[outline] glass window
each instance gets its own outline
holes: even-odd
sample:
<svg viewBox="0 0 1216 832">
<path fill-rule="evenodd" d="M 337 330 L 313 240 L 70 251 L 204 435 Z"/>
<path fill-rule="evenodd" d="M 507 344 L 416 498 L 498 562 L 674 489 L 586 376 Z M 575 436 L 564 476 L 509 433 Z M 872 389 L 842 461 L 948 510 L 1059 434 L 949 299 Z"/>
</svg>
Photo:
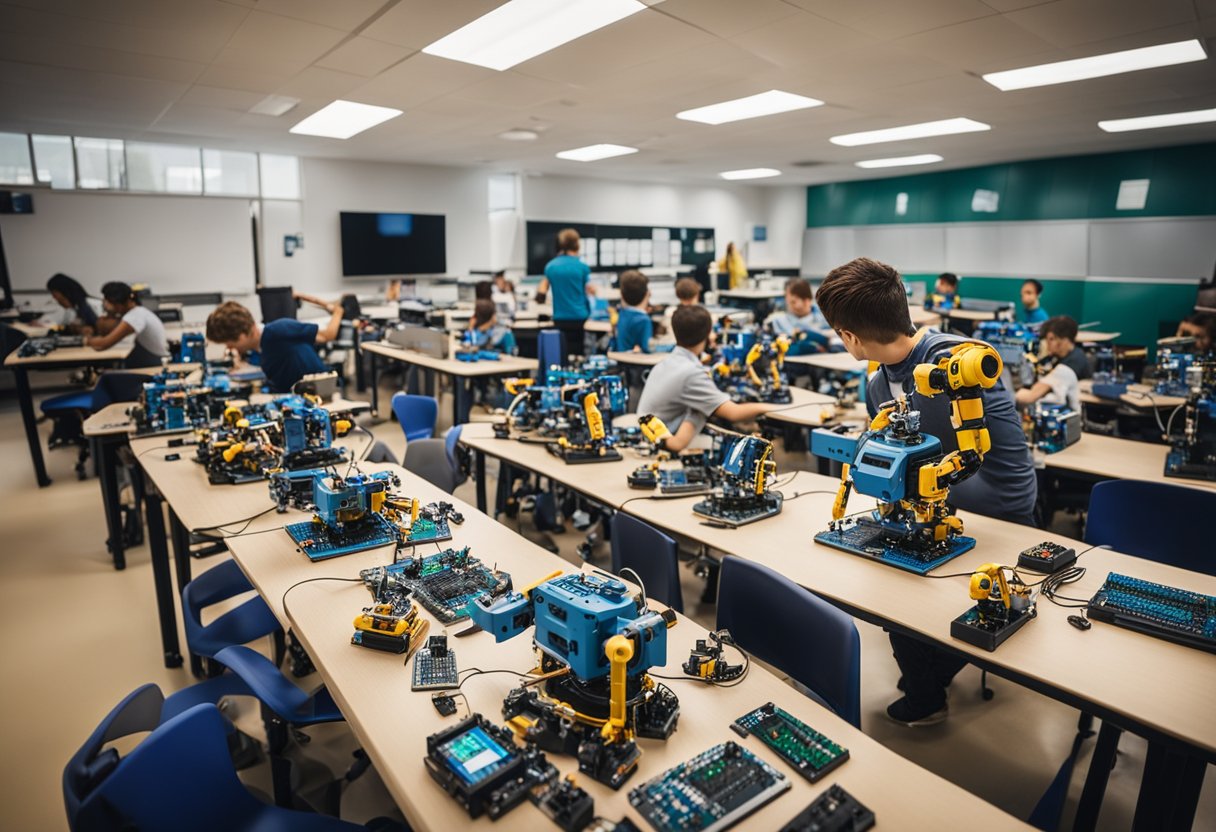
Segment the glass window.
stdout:
<svg viewBox="0 0 1216 832">
<path fill-rule="evenodd" d="M 261 194 L 263 198 L 278 199 L 300 199 L 299 162 L 297 157 L 262 153 L 260 157 L 261 179 Z"/>
<path fill-rule="evenodd" d="M 127 142 L 127 171 L 129 188 L 134 191 L 146 191 L 170 193 L 202 194 L 202 173 L 199 147 Z"/>
<path fill-rule="evenodd" d="M 83 189 L 123 189 L 125 185 L 125 161 L 122 140 L 74 137 L 78 174 L 78 186 Z"/>
<path fill-rule="evenodd" d="M 204 193 L 210 195 L 258 196 L 258 162 L 257 153 L 220 150 L 203 149 L 203 160 Z"/>
<path fill-rule="evenodd" d="M 0 133 L 0 182 L 8 184 L 29 185 L 34 184 L 33 168 L 31 163 L 28 139 L 27 134 Z"/>
<path fill-rule="evenodd" d="M 66 136 L 33 135 L 32 138 L 37 182 L 49 183 L 53 189 L 71 189 L 75 187 L 75 169 L 71 139 Z"/>
</svg>

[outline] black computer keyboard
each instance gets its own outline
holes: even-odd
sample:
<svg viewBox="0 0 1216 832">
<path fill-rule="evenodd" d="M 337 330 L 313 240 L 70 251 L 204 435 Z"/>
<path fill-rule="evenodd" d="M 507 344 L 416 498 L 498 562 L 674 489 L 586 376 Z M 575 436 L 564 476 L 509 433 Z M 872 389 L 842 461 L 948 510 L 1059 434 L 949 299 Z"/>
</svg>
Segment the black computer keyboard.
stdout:
<svg viewBox="0 0 1216 832">
<path fill-rule="evenodd" d="M 1110 572 L 1103 585 L 1088 603 L 1088 614 L 1091 619 L 1111 623 L 1181 644 L 1216 653 L 1216 597 L 1200 594 Z"/>
</svg>

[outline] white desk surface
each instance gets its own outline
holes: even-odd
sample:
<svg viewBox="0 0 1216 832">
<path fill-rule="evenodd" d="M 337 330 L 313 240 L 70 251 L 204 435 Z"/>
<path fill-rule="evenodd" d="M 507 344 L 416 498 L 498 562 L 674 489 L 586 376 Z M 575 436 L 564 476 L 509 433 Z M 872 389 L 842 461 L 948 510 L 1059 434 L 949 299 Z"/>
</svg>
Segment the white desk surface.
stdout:
<svg viewBox="0 0 1216 832">
<path fill-rule="evenodd" d="M 1185 404 L 1186 399 L 1181 397 L 1158 394 L 1154 392 L 1151 386 L 1143 384 L 1132 384 L 1128 386 L 1127 392 L 1120 396 L 1118 402 L 1131 407 L 1143 410 L 1148 410 L 1166 408 L 1171 409 Z M 1094 381 L 1087 379 L 1079 382 L 1079 396 L 1082 403 L 1087 404 L 1116 404 L 1114 400 L 1095 396 L 1092 391 Z"/>
<path fill-rule="evenodd" d="M 1077 343 L 1102 343 L 1112 341 L 1121 336 L 1122 332 L 1105 332 L 1080 330 L 1076 338 Z"/>
<path fill-rule="evenodd" d="M 802 364 L 832 371 L 847 372 L 865 371 L 869 365 L 868 361 L 856 359 L 846 352 L 832 352 L 792 356 L 786 355 L 785 362 L 792 364 Z"/>
<path fill-rule="evenodd" d="M 743 288 L 716 290 L 716 300 L 731 298 L 745 300 L 773 300 L 785 297 L 784 289 L 762 289 L 750 288 Z"/>
<path fill-rule="evenodd" d="M 1046 454 L 1041 457 L 1046 467 L 1080 472 L 1106 478 L 1143 480 L 1216 491 L 1216 482 L 1196 479 L 1165 477 L 1163 473 L 1168 446 L 1088 433 L 1084 433 L 1078 442 L 1056 453 Z"/>
<path fill-rule="evenodd" d="M 683 681 L 667 682 L 682 702 L 678 730 L 666 741 L 642 740 L 639 771 L 616 793 L 580 774 L 572 757 L 552 753 L 547 756 L 565 774 L 576 774 L 577 782 L 594 797 L 596 815 L 616 819 L 627 815 L 640 829 L 649 827 L 627 803 L 628 789 L 717 743 L 735 739 L 789 777 L 791 790 L 746 819 L 736 828 L 750 830 L 774 830 L 799 812 L 831 782 L 839 783 L 889 825 L 910 830 L 935 830 L 983 825 L 987 829 L 1024 829 L 1029 827 L 985 802 L 898 756 L 756 666 L 737 688 L 721 689 Z M 410 691 L 410 672 L 399 656 L 350 646 L 351 619 L 371 600 L 361 583 L 314 581 L 289 589 L 301 581 L 322 576 L 352 578 L 362 569 L 388 562 L 387 548 L 314 563 L 301 556 L 286 533 L 268 531 L 227 540 L 233 556 L 263 597 L 300 638 L 359 741 L 411 825 L 418 830 L 486 829 L 537 830 L 549 825 L 530 805 L 521 805 L 495 823 L 484 817 L 473 822 L 424 772 L 425 737 L 455 723 L 457 717 L 441 718 L 430 704 L 430 693 Z M 821 783 L 810 785 L 756 740 L 741 740 L 727 727 L 736 717 L 771 700 L 849 749 L 851 759 Z M 574 571 L 570 563 L 551 555 L 466 504 L 401 470 L 404 493 L 453 502 L 466 518 L 449 545 L 471 545 L 473 554 L 510 572 L 517 587 L 524 586 L 556 570 Z M 483 632 L 450 641 L 461 668 L 505 668 L 526 672 L 536 664 L 527 634 L 499 644 Z M 519 681 L 503 673 L 475 677 L 463 687 L 471 709 L 499 722 L 502 698 Z M 675 677 L 695 640 L 706 633 L 686 617 L 668 632 L 667 664 L 657 672 Z M 449 637 L 468 626 L 462 621 L 448 628 Z M 297 520 L 295 514 L 277 516 L 279 523 Z M 432 618 L 431 635 L 443 630 Z M 465 714 L 464 701 L 458 698 L 459 714 Z"/>
<path fill-rule="evenodd" d="M 909 311 L 911 320 L 914 326 L 918 327 L 927 326 L 935 326 L 941 323 L 941 316 L 927 310 L 920 306 L 909 305 Z"/>
<path fill-rule="evenodd" d="M 128 357 L 134 346 L 134 338 L 130 337 L 122 340 L 107 350 L 97 350 L 87 346 L 55 349 L 44 355 L 39 356 L 19 357 L 19 350 L 14 350 L 5 358 L 4 365 L 8 367 L 18 367 L 32 370 L 69 366 L 87 366 L 91 364 L 120 362 Z"/>
<path fill-rule="evenodd" d="M 452 358 L 437 358 L 412 350 L 404 349 L 385 342 L 371 342 L 359 345 L 361 350 L 394 360 L 400 361 L 458 377 L 474 377 L 504 375 L 523 375 L 535 373 L 537 366 L 537 360 L 504 355 L 498 360 L 487 360 L 472 362 L 465 362 Z M 454 354 L 458 343 L 453 339 L 450 346 L 450 354 Z"/>
</svg>

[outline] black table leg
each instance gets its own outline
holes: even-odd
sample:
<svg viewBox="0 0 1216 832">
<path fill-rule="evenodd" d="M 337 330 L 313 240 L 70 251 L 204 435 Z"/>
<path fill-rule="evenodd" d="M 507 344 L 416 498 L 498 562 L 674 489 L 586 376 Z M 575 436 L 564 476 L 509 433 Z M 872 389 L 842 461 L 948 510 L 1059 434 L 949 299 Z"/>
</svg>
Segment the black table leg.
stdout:
<svg viewBox="0 0 1216 832">
<path fill-rule="evenodd" d="M 1103 719 L 1074 820 L 1073 832 L 1091 832 L 1095 829 L 1111 770 L 1115 762 L 1118 744 L 1122 733 L 1122 729 Z"/>
<path fill-rule="evenodd" d="M 183 661 L 180 649 L 168 545 L 163 513 L 163 500 L 151 483 L 145 483 L 144 497 L 148 530 L 148 537 L 165 666 L 170 669 L 180 667 Z M 143 474 L 136 469 L 135 477 Z"/>
<path fill-rule="evenodd" d="M 462 377 L 452 376 L 453 390 L 453 426 L 463 424 L 468 421 L 468 413 L 470 406 L 468 399 L 471 394 L 468 384 L 468 380 Z"/>
<path fill-rule="evenodd" d="M 107 526 L 107 546 L 112 556 L 115 569 L 120 570 L 125 568 L 124 534 L 118 484 L 118 458 L 117 449 L 126 439 L 125 435 L 116 436 L 100 436 L 91 440 L 98 465 L 98 474 Z"/>
<path fill-rule="evenodd" d="M 361 393 L 366 391 L 366 379 L 363 364 L 363 354 L 360 348 L 361 338 L 358 328 L 356 328 L 354 333 L 353 342 L 353 347 L 355 366 L 356 390 Z"/>
<path fill-rule="evenodd" d="M 172 541 L 177 583 L 179 594 L 192 579 L 192 572 L 190 542 L 190 535 L 170 505 L 169 515 L 170 521 L 170 533 Z M 189 661 L 191 673 L 197 678 L 202 678 L 204 674 L 202 658 L 190 652 Z"/>
<path fill-rule="evenodd" d="M 34 410 L 32 394 L 26 369 L 16 365 L 13 369 L 17 388 L 19 403 L 31 457 L 37 482 L 40 487 L 49 486 L 52 482 L 46 471 Z"/>
<path fill-rule="evenodd" d="M 378 405 L 378 356 L 373 351 L 370 355 L 370 369 L 371 399 L 372 411 L 373 417 L 379 418 Z"/>
<path fill-rule="evenodd" d="M 476 496 L 478 510 L 485 514 L 487 507 L 487 502 L 486 483 L 485 479 L 486 473 L 486 464 L 485 453 L 480 450 L 476 450 L 474 455 Z"/>
<path fill-rule="evenodd" d="M 1206 766 L 1205 762 L 1177 750 L 1166 748 L 1158 743 L 1150 742 L 1132 827 L 1133 830 L 1190 829 L 1193 823 Z"/>
</svg>

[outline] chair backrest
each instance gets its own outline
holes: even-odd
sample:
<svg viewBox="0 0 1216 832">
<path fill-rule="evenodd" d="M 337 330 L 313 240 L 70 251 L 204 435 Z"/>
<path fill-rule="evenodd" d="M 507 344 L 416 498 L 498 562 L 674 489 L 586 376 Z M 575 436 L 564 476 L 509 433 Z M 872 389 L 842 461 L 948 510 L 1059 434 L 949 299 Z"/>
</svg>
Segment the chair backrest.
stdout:
<svg viewBox="0 0 1216 832">
<path fill-rule="evenodd" d="M 622 568 L 632 569 L 644 583 L 647 596 L 659 600 L 678 612 L 684 612 L 678 564 L 678 550 L 676 541 L 661 531 L 638 519 L 619 511 L 613 515 L 611 523 L 611 568 L 613 573 L 619 574 Z"/>
<path fill-rule="evenodd" d="M 229 756 L 224 718 L 214 704 L 200 704 L 164 722 L 131 751 L 81 804 L 77 818 L 79 831 L 122 828 L 192 830 L 245 828 L 265 807 L 239 782 Z"/>
<path fill-rule="evenodd" d="M 297 319 L 297 306 L 291 286 L 284 287 L 264 287 L 257 290 L 263 323 L 268 323 L 283 318 Z"/>
<path fill-rule="evenodd" d="M 422 439 L 408 443 L 403 464 L 405 469 L 422 477 L 450 494 L 456 489 L 456 477 L 448 462 L 444 439 Z"/>
<path fill-rule="evenodd" d="M 404 433 L 407 443 L 421 439 L 433 438 L 438 412 L 438 402 L 434 397 L 402 393 L 398 393 L 393 396 L 391 404 L 394 413 Z"/>
<path fill-rule="evenodd" d="M 1216 550 L 1213 546 L 1211 530 L 1201 518 L 1216 516 L 1216 492 L 1172 484 L 1134 480 L 1113 480 L 1099 483 L 1092 488 L 1085 530 L 1085 542 L 1094 545 L 1109 545 L 1122 552 L 1154 561 L 1209 574 L 1216 574 Z"/>
<path fill-rule="evenodd" d="M 114 749 L 103 750 L 105 745 L 122 737 L 154 729 L 159 722 L 164 701 L 163 694 L 155 684 L 146 684 L 135 690 L 114 707 L 65 766 L 62 779 L 65 807 L 69 828 L 74 832 L 81 827 L 76 823 L 82 805 L 121 763 L 120 757 Z"/>
<path fill-rule="evenodd" d="M 717 628 L 729 630 L 735 642 L 752 656 L 775 666 L 809 689 L 838 715 L 860 728 L 860 637 L 850 616 L 777 572 L 748 560 L 728 555 L 723 561 L 719 578 Z"/>
<path fill-rule="evenodd" d="M 445 451 L 448 462 L 451 468 L 457 485 L 461 484 L 466 478 L 458 454 L 458 446 L 463 425 L 456 425 L 448 429 L 444 437 Z"/>
<path fill-rule="evenodd" d="M 131 402 L 138 401 L 142 392 L 143 384 L 150 380 L 149 376 L 141 373 L 121 372 L 106 372 L 99 375 L 97 383 L 92 393 L 92 402 L 91 409 L 95 412 L 115 402 Z"/>
<path fill-rule="evenodd" d="M 549 368 L 555 365 L 564 367 L 566 354 L 565 334 L 558 329 L 545 329 L 538 334 L 537 351 L 539 370 L 538 380 L 545 380 Z"/>
</svg>

